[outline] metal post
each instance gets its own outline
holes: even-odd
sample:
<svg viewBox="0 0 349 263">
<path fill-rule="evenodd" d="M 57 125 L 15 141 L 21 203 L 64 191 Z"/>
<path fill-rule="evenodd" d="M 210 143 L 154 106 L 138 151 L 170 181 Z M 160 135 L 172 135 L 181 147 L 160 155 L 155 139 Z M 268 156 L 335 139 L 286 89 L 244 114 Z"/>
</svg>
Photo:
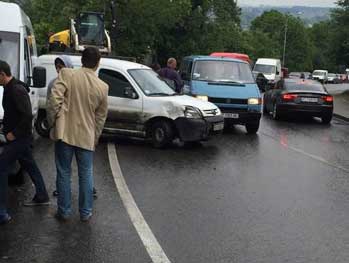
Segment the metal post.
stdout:
<svg viewBox="0 0 349 263">
<path fill-rule="evenodd" d="M 287 37 L 288 21 L 288 15 L 286 14 L 285 30 L 284 39 L 283 55 L 283 59 L 282 64 L 284 68 L 285 66 L 285 57 L 286 49 Z"/>
</svg>

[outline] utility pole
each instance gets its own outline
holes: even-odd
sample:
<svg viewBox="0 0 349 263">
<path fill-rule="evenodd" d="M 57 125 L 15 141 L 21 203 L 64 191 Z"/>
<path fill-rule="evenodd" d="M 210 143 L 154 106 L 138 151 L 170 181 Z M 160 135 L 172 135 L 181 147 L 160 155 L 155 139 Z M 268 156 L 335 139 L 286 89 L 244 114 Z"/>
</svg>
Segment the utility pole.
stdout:
<svg viewBox="0 0 349 263">
<path fill-rule="evenodd" d="M 285 58 L 286 48 L 287 38 L 288 22 L 288 14 L 286 14 L 285 30 L 284 35 L 284 40 L 283 55 L 282 66 L 285 67 Z"/>
</svg>

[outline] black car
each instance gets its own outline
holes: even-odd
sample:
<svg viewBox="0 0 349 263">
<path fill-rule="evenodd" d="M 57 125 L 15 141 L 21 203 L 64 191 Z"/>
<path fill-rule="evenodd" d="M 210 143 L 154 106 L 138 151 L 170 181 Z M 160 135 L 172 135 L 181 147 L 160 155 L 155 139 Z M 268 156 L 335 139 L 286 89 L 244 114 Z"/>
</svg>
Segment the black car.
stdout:
<svg viewBox="0 0 349 263">
<path fill-rule="evenodd" d="M 288 115 L 305 116 L 320 117 L 323 123 L 327 124 L 331 122 L 333 110 L 333 98 L 327 91 L 323 85 L 317 81 L 301 79 L 282 79 L 271 89 L 267 90 L 264 94 L 264 113 L 271 113 L 273 118 L 276 120 L 283 116 Z"/>
</svg>

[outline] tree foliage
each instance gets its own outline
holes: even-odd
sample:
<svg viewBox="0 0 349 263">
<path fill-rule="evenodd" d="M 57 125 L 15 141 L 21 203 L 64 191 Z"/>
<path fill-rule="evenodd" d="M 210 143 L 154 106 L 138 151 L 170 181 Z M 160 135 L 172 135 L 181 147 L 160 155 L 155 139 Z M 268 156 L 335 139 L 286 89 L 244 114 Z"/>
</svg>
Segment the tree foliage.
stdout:
<svg viewBox="0 0 349 263">
<path fill-rule="evenodd" d="M 282 59 L 286 25 L 287 23 L 285 65 L 292 71 L 301 71 L 319 68 L 338 70 L 338 64 L 344 67 L 349 59 L 349 0 L 338 0 L 338 6 L 332 13 L 331 20 L 315 24 L 310 28 L 306 28 L 304 24 L 299 18 L 273 10 L 265 12 L 253 21 L 249 30 L 242 30 L 240 24 L 240 9 L 237 5 L 235 0 L 116 0 L 117 16 L 117 25 L 116 44 L 113 50 L 117 55 L 137 57 L 141 59 L 146 57 L 164 63 L 168 57 L 175 57 L 179 59 L 187 55 L 200 54 L 204 55 L 216 51 L 237 52 L 246 53 L 254 60 L 261 57 L 278 58 Z M 19 3 L 31 19 L 36 32 L 37 42 L 42 45 L 47 44 L 49 33 L 62 31 L 69 28 L 70 18 L 74 18 L 82 11 L 96 11 L 105 13 L 107 29 L 111 26 L 110 1 L 106 0 L 11 0 L 7 1 Z"/>
</svg>

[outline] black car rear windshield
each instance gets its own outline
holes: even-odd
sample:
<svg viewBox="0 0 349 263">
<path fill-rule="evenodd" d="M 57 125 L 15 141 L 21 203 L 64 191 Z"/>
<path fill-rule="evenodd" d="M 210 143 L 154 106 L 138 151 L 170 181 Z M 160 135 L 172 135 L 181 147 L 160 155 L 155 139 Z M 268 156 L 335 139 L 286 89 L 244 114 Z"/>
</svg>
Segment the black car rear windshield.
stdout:
<svg viewBox="0 0 349 263">
<path fill-rule="evenodd" d="M 309 81 L 305 80 L 306 81 L 300 80 L 298 81 L 287 81 L 285 82 L 285 86 L 287 90 L 295 90 L 314 91 L 321 91 L 321 92 L 325 91 L 321 83 L 318 83 L 313 81 Z"/>
</svg>

